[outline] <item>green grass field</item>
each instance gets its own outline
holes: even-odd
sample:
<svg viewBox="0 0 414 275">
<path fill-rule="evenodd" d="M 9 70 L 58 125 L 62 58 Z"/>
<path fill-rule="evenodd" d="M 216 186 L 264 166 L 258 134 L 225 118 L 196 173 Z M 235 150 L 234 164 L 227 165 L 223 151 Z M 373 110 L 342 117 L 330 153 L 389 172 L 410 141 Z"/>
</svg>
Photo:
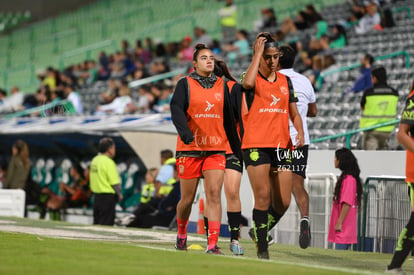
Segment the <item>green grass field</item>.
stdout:
<svg viewBox="0 0 414 275">
<path fill-rule="evenodd" d="M 219 245 L 227 256 L 206 255 L 203 250 L 175 251 L 173 247 L 175 236 L 175 232 L 79 225 L 62 222 L 41 221 L 37 220 L 0 217 L 0 274 L 198 274 L 339 274 L 382 274 L 391 258 L 392 254 L 386 254 L 338 251 L 316 248 L 301 249 L 297 246 L 274 244 L 269 249 L 271 261 L 257 260 L 255 253 L 255 247 L 251 240 L 245 239 L 241 241 L 246 250 L 246 255 L 237 257 L 230 255 L 227 238 L 220 238 Z M 187 245 L 198 244 L 205 248 L 205 242 L 203 237 L 198 235 L 190 235 Z M 408 273 L 414 273 L 414 263 L 410 257 L 403 266 Z"/>
</svg>

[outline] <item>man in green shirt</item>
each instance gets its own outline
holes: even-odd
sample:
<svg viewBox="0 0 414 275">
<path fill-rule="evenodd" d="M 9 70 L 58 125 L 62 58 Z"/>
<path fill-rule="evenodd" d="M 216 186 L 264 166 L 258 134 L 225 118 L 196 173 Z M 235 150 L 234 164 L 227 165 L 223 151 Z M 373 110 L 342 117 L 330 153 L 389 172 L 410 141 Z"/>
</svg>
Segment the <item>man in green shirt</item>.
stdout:
<svg viewBox="0 0 414 275">
<path fill-rule="evenodd" d="M 100 140 L 98 148 L 99 154 L 93 158 L 90 167 L 90 187 L 94 195 L 93 216 L 93 223 L 103 225 L 114 225 L 115 217 L 115 211 L 116 203 L 122 199 L 121 183 L 115 162 L 111 159 L 115 156 L 115 146 L 114 141 L 110 138 L 107 137 Z"/>
</svg>

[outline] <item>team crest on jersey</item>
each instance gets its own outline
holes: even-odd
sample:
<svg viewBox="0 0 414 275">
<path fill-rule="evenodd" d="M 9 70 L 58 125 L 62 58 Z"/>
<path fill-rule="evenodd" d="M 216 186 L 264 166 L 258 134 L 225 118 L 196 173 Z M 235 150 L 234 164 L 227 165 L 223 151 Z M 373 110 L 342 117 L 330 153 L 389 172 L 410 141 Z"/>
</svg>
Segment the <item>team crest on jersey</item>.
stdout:
<svg viewBox="0 0 414 275">
<path fill-rule="evenodd" d="M 259 158 L 259 152 L 256 150 L 251 150 L 249 156 L 252 161 L 257 161 Z"/>
<path fill-rule="evenodd" d="M 215 98 L 217 101 L 221 101 L 222 99 L 222 94 L 221 93 L 217 93 L 215 94 Z"/>
<path fill-rule="evenodd" d="M 284 86 L 281 86 L 280 89 L 281 93 L 285 95 L 289 94 L 288 93 L 288 89 Z"/>
</svg>

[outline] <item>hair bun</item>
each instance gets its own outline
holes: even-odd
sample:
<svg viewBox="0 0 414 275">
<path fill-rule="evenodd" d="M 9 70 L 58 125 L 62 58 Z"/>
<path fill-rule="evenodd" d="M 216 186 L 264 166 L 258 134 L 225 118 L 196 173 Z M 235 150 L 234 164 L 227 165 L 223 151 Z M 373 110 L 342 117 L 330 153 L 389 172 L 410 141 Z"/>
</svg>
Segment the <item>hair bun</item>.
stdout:
<svg viewBox="0 0 414 275">
<path fill-rule="evenodd" d="M 195 50 L 207 49 L 207 46 L 204 44 L 200 43 L 195 46 Z"/>
</svg>

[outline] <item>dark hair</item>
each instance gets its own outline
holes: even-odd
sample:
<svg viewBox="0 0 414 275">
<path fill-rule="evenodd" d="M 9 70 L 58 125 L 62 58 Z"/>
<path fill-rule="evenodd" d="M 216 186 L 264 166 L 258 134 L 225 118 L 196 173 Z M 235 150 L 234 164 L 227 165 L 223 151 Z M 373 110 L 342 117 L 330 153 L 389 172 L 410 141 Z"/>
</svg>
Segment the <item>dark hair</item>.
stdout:
<svg viewBox="0 0 414 275">
<path fill-rule="evenodd" d="M 360 206 L 362 197 L 362 185 L 360 177 L 360 169 L 357 160 L 352 151 L 346 148 L 342 148 L 335 151 L 335 156 L 339 163 L 338 167 L 342 172 L 337 181 L 334 190 L 334 200 L 340 202 L 340 193 L 343 181 L 346 176 L 350 175 L 355 178 L 357 186 L 357 198 L 358 206 Z"/>
<path fill-rule="evenodd" d="M 414 91 L 414 80 L 413 80 L 410 91 L 408 92 L 410 92 Z"/>
<path fill-rule="evenodd" d="M 386 69 L 382 66 L 376 66 L 376 67 L 372 69 L 371 74 L 373 76 L 377 79 L 378 83 L 385 84 L 387 83 L 387 78 Z"/>
<path fill-rule="evenodd" d="M 99 141 L 98 150 L 101 153 L 106 153 L 113 145 L 114 147 L 114 142 L 112 138 L 108 137 L 104 137 L 106 138 L 103 138 Z"/>
<path fill-rule="evenodd" d="M 83 177 L 84 171 L 84 170 L 80 164 L 76 163 L 75 162 L 72 166 L 73 169 L 80 175 L 82 176 L 80 177 Z"/>
<path fill-rule="evenodd" d="M 366 58 L 371 65 L 374 63 L 374 57 L 371 55 L 367 53 L 366 53 L 364 57 L 365 57 L 365 60 Z"/>
<path fill-rule="evenodd" d="M 274 40 L 272 36 L 269 32 L 261 32 L 257 37 L 257 38 L 262 37 L 266 38 L 266 41 L 264 47 L 265 49 L 270 47 L 274 47 L 278 48 L 278 44 L 277 41 Z"/>
<path fill-rule="evenodd" d="M 248 36 L 248 32 L 244 29 L 241 29 L 237 32 L 241 33 L 246 39 Z"/>
<path fill-rule="evenodd" d="M 294 49 L 288 45 L 281 45 L 279 48 L 280 53 L 281 53 L 279 57 L 279 64 L 282 69 L 292 68 L 295 60 L 295 56 L 296 54 Z"/>
<path fill-rule="evenodd" d="M 195 47 L 195 50 L 193 54 L 193 61 L 197 61 L 197 57 L 198 57 L 200 51 L 204 49 L 206 49 L 211 50 L 204 44 L 199 43 L 199 45 L 198 43 Z"/>
<path fill-rule="evenodd" d="M 173 157 L 173 152 L 171 150 L 167 149 L 163 150 L 162 150 L 160 154 L 161 154 L 161 158 L 165 158 L 168 159 Z"/>
<path fill-rule="evenodd" d="M 223 76 L 230 80 L 235 81 L 236 81 L 234 77 L 231 74 L 227 65 L 223 60 L 217 59 L 215 61 L 214 69 L 214 73 L 216 76 L 223 77 Z"/>
<path fill-rule="evenodd" d="M 26 142 L 20 139 L 18 141 L 17 139 L 13 145 L 13 147 L 15 147 L 17 149 L 18 155 L 22 161 L 25 168 L 28 169 L 29 169 L 30 165 L 29 152 L 28 146 Z"/>
</svg>

